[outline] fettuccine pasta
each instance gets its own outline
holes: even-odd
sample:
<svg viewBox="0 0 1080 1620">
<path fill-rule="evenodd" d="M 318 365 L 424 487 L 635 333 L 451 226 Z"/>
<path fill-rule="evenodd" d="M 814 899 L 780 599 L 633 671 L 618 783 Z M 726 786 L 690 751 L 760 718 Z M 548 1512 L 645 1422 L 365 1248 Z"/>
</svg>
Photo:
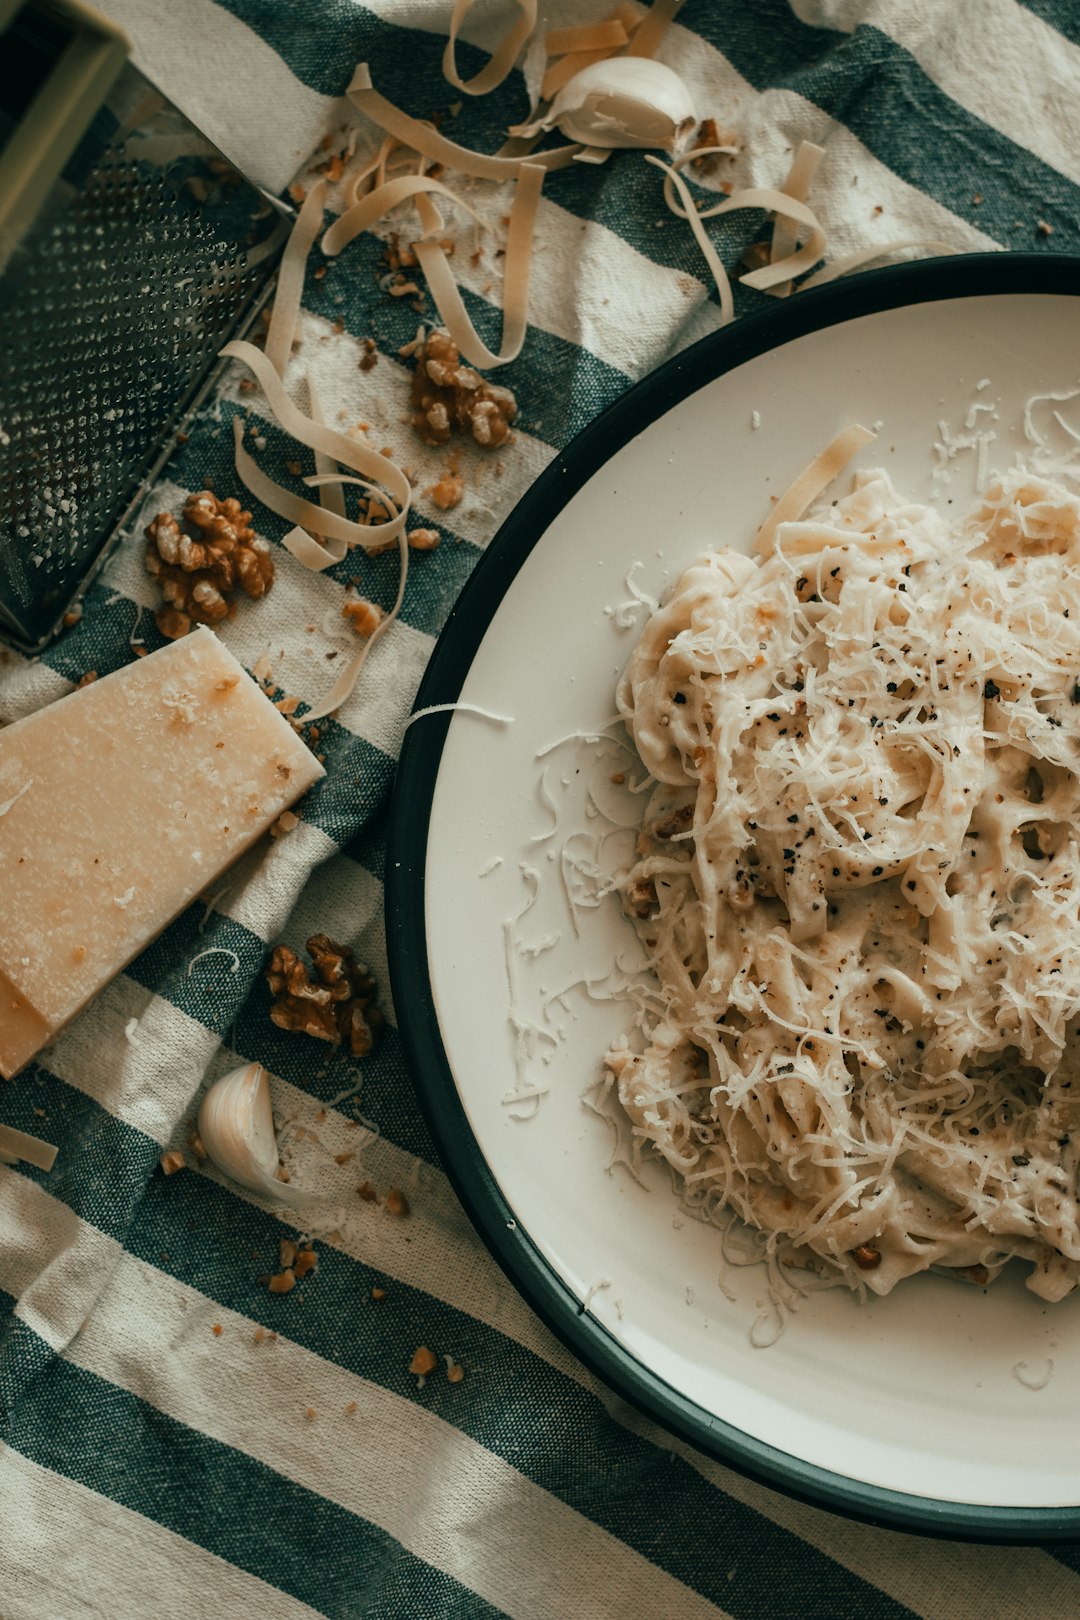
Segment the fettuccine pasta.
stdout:
<svg viewBox="0 0 1080 1620">
<path fill-rule="evenodd" d="M 688 1198 L 711 1212 L 732 1211 L 760 1232 L 773 1259 L 881 1293 L 933 1266 L 985 1284 L 1014 1256 L 1031 1264 L 1028 1287 L 1054 1301 L 1080 1281 L 1077 1169 L 1080 1085 L 1080 501 L 1049 479 L 1018 471 L 991 482 L 979 508 L 962 522 L 900 498 L 884 472 L 858 472 L 852 492 L 813 516 L 764 528 L 758 557 L 712 549 L 691 565 L 645 627 L 618 691 L 619 708 L 654 784 L 633 866 L 621 886 L 659 985 L 660 1005 L 606 1059 L 638 1142 L 670 1164 Z"/>
</svg>

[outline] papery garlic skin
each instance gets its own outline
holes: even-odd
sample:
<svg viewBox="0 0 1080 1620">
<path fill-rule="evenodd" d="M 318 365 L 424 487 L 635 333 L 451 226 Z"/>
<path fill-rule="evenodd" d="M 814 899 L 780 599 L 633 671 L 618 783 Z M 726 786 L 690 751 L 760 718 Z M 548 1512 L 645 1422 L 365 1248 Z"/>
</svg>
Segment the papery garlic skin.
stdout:
<svg viewBox="0 0 1080 1620">
<path fill-rule="evenodd" d="M 543 127 L 557 126 L 568 139 L 596 147 L 617 148 L 658 148 L 674 153 L 699 122 L 687 86 L 673 70 L 650 58 L 614 57 L 581 69 L 560 91 L 544 119 Z"/>
<path fill-rule="evenodd" d="M 209 1087 L 200 1105 L 197 1128 L 207 1155 L 218 1168 L 239 1185 L 280 1202 L 295 1205 L 309 1201 L 309 1195 L 278 1177 L 279 1157 L 273 1120 L 267 1072 L 259 1063 L 250 1063 L 228 1073 Z"/>
</svg>

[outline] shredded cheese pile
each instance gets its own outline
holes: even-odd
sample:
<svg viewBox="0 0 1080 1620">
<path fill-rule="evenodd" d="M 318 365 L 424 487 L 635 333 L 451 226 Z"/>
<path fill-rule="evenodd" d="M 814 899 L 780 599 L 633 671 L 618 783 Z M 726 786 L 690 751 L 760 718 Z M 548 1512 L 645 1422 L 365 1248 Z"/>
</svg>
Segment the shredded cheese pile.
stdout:
<svg viewBox="0 0 1080 1620">
<path fill-rule="evenodd" d="M 1017 470 L 991 482 L 977 510 L 961 523 L 900 499 L 884 472 L 857 473 L 851 493 L 812 517 L 763 527 L 755 557 L 720 548 L 697 559 L 648 622 L 618 690 L 618 705 L 655 786 L 623 893 L 659 983 L 661 1009 L 606 1056 L 638 1143 L 663 1155 L 688 1197 L 709 1212 L 732 1211 L 765 1236 L 768 1256 L 880 1294 L 934 1266 L 985 1284 L 1014 1256 L 1030 1262 L 1029 1289 L 1057 1301 L 1080 1281 L 1077 1175 L 1080 1112 L 1080 500 L 1049 479 Z"/>
</svg>

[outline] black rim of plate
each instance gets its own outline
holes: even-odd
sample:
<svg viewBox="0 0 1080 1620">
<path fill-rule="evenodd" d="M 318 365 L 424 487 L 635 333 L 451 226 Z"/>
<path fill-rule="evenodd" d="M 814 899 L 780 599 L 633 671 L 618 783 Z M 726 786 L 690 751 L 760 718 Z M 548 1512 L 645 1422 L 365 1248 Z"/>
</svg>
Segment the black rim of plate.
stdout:
<svg viewBox="0 0 1080 1620">
<path fill-rule="evenodd" d="M 701 1408 L 633 1357 L 580 1303 L 519 1225 L 472 1133 L 444 1048 L 427 970 L 425 879 L 429 814 L 451 715 L 434 715 L 406 733 L 392 802 L 386 868 L 386 911 L 389 968 L 399 1032 L 422 1108 L 450 1181 L 487 1248 L 530 1306 L 587 1368 L 666 1430 L 759 1482 L 807 1503 L 869 1522 L 937 1536 L 1023 1544 L 1080 1537 L 1080 1508 L 1015 1508 L 951 1502 L 876 1487 L 812 1465 L 758 1440 Z M 520 500 L 479 560 L 438 639 L 417 696 L 415 708 L 455 703 L 490 623 L 526 557 L 582 486 L 628 441 L 700 387 L 769 350 L 822 328 L 906 305 L 985 295 L 1077 295 L 1080 291 L 1080 256 L 984 252 L 887 268 L 800 295 L 709 335 L 629 388 L 562 451 Z"/>
</svg>

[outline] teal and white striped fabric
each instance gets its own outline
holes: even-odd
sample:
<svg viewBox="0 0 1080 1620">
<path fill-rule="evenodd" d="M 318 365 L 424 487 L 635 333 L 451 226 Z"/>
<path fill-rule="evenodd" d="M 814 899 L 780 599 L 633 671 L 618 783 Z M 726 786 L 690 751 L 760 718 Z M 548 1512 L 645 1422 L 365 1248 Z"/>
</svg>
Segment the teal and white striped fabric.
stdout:
<svg viewBox="0 0 1080 1620">
<path fill-rule="evenodd" d="M 731 1616 L 736 1620 L 1032 1620 L 1080 1613 L 1080 1548 L 1014 1550 L 940 1545 L 841 1521 L 750 1484 L 655 1431 L 595 1384 L 527 1311 L 474 1236 L 449 1189 L 415 1104 L 392 1019 L 376 1056 L 361 1067 L 270 1024 L 262 968 L 268 943 L 325 930 L 352 943 L 386 986 L 381 910 L 386 801 L 404 720 L 433 641 L 470 568 L 515 499 L 570 436 L 671 349 L 714 328 L 719 315 L 689 233 L 662 208 L 657 174 L 629 153 L 605 167 L 551 176 L 540 211 L 530 334 L 522 356 L 499 377 L 518 392 L 523 430 L 500 462 L 465 451 L 466 499 L 448 514 L 417 500 L 443 544 L 414 560 L 402 621 L 381 643 L 356 693 L 322 735 L 329 776 L 305 801 L 303 825 L 231 874 L 211 914 L 195 905 L 0 1097 L 2 1118 L 62 1144 L 52 1173 L 0 1168 L 0 1611 L 6 1620 L 334 1616 L 336 1620 L 450 1620 L 501 1615 L 540 1620 Z M 1067 0 L 691 0 L 661 52 L 690 81 L 700 110 L 740 131 L 735 183 L 778 184 L 800 137 L 828 152 L 814 195 L 834 255 L 898 238 L 943 238 L 962 248 L 1080 249 L 1080 25 Z M 347 112 L 339 97 L 359 59 L 390 98 L 424 116 L 455 102 L 438 66 L 449 0 L 109 0 L 145 67 L 250 173 L 281 189 Z M 259 1283 L 294 1228 L 203 1166 L 165 1179 L 157 1165 L 164 1146 L 184 1146 L 200 1087 L 244 1057 L 273 1072 L 276 1111 L 319 1139 L 300 1141 L 340 1200 L 314 1276 L 281 1298 Z M 428 488 L 444 465 L 401 425 L 407 373 L 396 351 L 415 332 L 416 314 L 379 290 L 381 243 L 364 236 L 307 287 L 298 371 L 311 370 L 329 419 L 367 423 Z M 349 579 L 389 604 L 397 558 L 351 559 L 321 577 L 304 573 L 282 552 L 274 593 L 243 608 L 222 634 L 250 669 L 266 651 L 281 690 L 314 699 L 349 642 L 338 613 Z M 132 658 L 132 638 L 157 642 L 136 538 L 91 592 L 84 618 L 39 662 L 0 662 L 0 721 L 10 721 Z M 264 467 L 281 480 L 293 451 L 233 379 L 173 461 L 149 508 L 172 507 L 209 477 L 231 493 L 231 416 L 252 412 Z M 526 106 L 520 75 L 447 126 L 466 144 L 491 147 Z M 470 311 L 488 341 L 497 336 L 497 264 L 455 257 Z M 420 1389 L 407 1364 L 421 1343 L 466 1369 L 457 1385 L 437 1373 Z M 354 1193 L 359 1179 L 404 1189 L 413 1213 L 401 1221 Z M 762 222 L 741 214 L 715 230 L 725 261 L 734 263 Z M 469 40 L 491 42 L 513 8 L 490 5 Z M 549 27 L 607 9 L 551 0 Z M 258 530 L 277 542 L 285 525 L 256 507 Z M 361 372 L 358 346 L 375 336 L 380 362 Z"/>
</svg>

